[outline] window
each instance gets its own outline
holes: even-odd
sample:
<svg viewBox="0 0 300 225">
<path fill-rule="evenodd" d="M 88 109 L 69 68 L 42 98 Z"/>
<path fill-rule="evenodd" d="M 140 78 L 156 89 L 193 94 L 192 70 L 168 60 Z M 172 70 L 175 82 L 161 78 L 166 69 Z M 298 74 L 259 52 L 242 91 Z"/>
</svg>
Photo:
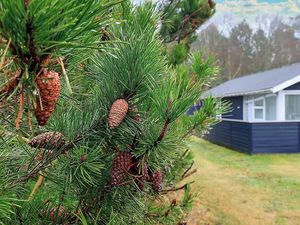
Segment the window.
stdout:
<svg viewBox="0 0 300 225">
<path fill-rule="evenodd" d="M 276 120 L 277 116 L 277 99 L 275 95 L 269 95 L 271 96 L 266 96 L 265 100 L 266 108 L 266 120 Z"/>
<path fill-rule="evenodd" d="M 265 99 L 263 98 L 259 98 L 254 100 L 254 120 L 264 120 L 264 107 Z"/>
<path fill-rule="evenodd" d="M 288 120 L 300 120 L 300 95 L 292 95 L 288 94 L 290 95 L 285 95 L 285 119 Z"/>
<path fill-rule="evenodd" d="M 243 116 L 244 120 L 249 121 L 257 121 L 272 120 L 276 120 L 277 118 L 277 95 L 273 94 L 269 94 L 271 95 L 264 95 L 248 96 L 244 96 L 244 112 Z"/>
</svg>

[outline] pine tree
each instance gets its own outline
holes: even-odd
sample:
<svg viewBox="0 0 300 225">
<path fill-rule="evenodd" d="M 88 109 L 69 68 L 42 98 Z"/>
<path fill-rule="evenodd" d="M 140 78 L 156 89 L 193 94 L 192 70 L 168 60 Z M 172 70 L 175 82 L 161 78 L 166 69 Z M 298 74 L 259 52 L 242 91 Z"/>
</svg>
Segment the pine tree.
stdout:
<svg viewBox="0 0 300 225">
<path fill-rule="evenodd" d="M 215 4 L 213 0 L 163 0 L 159 6 L 159 8 L 162 13 L 162 20 L 161 24 L 160 33 L 163 38 L 164 42 L 168 44 L 169 60 L 170 64 L 175 66 L 181 64 L 187 60 L 191 45 L 197 38 L 196 31 L 209 19 L 214 15 L 215 11 Z"/>
<path fill-rule="evenodd" d="M 196 127 L 203 132 L 212 124 L 217 122 L 216 116 L 226 110 L 219 100 L 210 98 L 206 99 L 201 110 L 191 116 L 186 115 L 187 110 L 200 97 L 202 88 L 217 72 L 211 61 L 202 60 L 200 53 L 190 57 L 189 62 L 191 69 L 169 67 L 157 27 L 160 19 L 153 5 L 149 4 L 133 8 L 128 1 L 84 0 L 55 1 L 51 0 L 18 0 L 14 1 L 4 0 L 0 2 L 0 34 L 2 59 L 0 65 L 1 93 L 0 130 L 1 140 L 0 189 L 0 222 L 5 224 L 176 224 L 184 218 L 191 206 L 192 198 L 189 183 L 179 188 L 177 184 L 188 173 L 192 162 L 191 155 L 186 151 L 188 138 Z M 167 204 L 158 204 L 156 200 L 162 194 L 181 188 L 185 191 L 183 198 Z M 48 112 L 47 116 L 41 117 L 37 112 Z"/>
</svg>

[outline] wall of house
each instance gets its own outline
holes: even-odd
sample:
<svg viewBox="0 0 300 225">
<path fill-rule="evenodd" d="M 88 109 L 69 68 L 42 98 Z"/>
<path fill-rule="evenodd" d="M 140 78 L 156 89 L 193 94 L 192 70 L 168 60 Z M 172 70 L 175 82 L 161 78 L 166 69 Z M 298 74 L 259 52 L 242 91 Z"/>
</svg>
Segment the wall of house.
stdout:
<svg viewBox="0 0 300 225">
<path fill-rule="evenodd" d="M 213 126 L 213 128 L 204 138 L 216 144 L 223 146 L 250 154 L 252 152 L 251 135 L 251 125 L 252 124 L 238 121 L 227 121 L 223 120 L 223 121 Z"/>
<path fill-rule="evenodd" d="M 252 153 L 289 153 L 300 152 L 299 138 L 300 134 L 300 122 L 281 122 L 277 123 L 252 123 Z"/>
<path fill-rule="evenodd" d="M 243 120 L 243 96 L 236 96 L 234 97 L 227 97 L 223 98 L 223 100 L 231 102 L 232 111 L 226 114 L 224 114 L 223 113 L 222 118 L 231 119 Z"/>
<path fill-rule="evenodd" d="M 211 131 L 204 138 L 216 144 L 220 145 L 243 152 L 252 154 L 259 153 L 300 153 L 300 122 L 272 122 L 254 123 L 250 123 L 239 121 L 229 121 L 223 120 L 223 121 L 215 125 Z"/>
</svg>

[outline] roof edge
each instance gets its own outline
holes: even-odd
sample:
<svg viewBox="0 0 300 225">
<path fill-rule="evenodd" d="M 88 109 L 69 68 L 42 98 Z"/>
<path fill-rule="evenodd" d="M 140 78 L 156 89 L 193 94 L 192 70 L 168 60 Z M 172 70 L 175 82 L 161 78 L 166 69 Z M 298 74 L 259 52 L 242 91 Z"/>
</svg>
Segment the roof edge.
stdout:
<svg viewBox="0 0 300 225">
<path fill-rule="evenodd" d="M 232 97 L 241 96 L 257 94 L 264 94 L 273 93 L 272 88 L 270 89 L 266 89 L 254 91 L 244 92 L 238 92 L 225 95 L 212 95 L 209 93 L 205 94 L 205 96 L 201 96 L 202 99 L 209 97 L 209 96 L 221 98 L 228 97 Z"/>
<path fill-rule="evenodd" d="M 273 93 L 277 93 L 277 92 L 282 90 L 295 84 L 299 82 L 300 82 L 300 74 L 295 77 L 280 84 L 276 86 L 271 89 Z"/>
</svg>

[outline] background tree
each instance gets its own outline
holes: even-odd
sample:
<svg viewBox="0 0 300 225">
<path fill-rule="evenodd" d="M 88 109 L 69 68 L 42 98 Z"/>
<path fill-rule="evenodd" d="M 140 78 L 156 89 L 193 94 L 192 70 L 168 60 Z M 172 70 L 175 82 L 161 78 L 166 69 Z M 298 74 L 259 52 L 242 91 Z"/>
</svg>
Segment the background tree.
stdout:
<svg viewBox="0 0 300 225">
<path fill-rule="evenodd" d="M 215 85 L 234 78 L 252 73 L 258 72 L 295 63 L 300 62 L 299 47 L 300 47 L 299 30 L 299 21 L 297 17 L 292 19 L 289 24 L 285 23 L 279 18 L 275 18 L 270 22 L 270 27 L 266 27 L 258 21 L 256 25 L 258 28 L 253 30 L 245 20 L 228 30 L 226 34 L 219 29 L 215 24 L 211 24 L 199 33 L 199 37 L 192 47 L 193 51 L 201 48 L 205 57 L 212 55 L 214 56 L 220 69 L 220 75 L 213 85 Z"/>
<path fill-rule="evenodd" d="M 201 109 L 192 116 L 187 116 L 186 111 L 200 97 L 202 88 L 216 75 L 217 71 L 210 60 L 204 60 L 199 53 L 191 56 L 188 63 L 191 67 L 183 67 L 169 68 L 157 28 L 159 20 L 154 7 L 150 3 L 134 9 L 128 1 L 71 0 L 67 2 L 48 0 L 39 1 L 5 0 L 0 2 L 1 68 L 1 121 L 0 208 L 0 221 L 4 224 L 109 224 L 176 224 L 184 218 L 191 207 L 192 199 L 189 183 L 179 187 L 178 182 L 188 176 L 192 163 L 187 144 L 188 138 L 196 127 L 203 133 L 212 124 L 217 123 L 216 116 L 226 110 L 226 105 L 219 104 L 219 100 L 210 98 L 206 99 Z M 166 203 L 158 203 L 159 195 L 181 189 L 185 190 L 183 197 Z"/>
</svg>

